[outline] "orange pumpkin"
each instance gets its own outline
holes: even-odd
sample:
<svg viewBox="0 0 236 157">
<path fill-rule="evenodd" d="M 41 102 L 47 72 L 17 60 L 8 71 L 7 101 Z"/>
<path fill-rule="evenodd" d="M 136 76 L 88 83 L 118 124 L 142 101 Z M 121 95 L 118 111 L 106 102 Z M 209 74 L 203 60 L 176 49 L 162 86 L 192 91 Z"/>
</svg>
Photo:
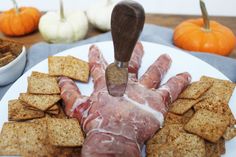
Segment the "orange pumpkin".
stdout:
<svg viewBox="0 0 236 157">
<path fill-rule="evenodd" d="M 24 7 L 18 8 L 15 0 L 12 0 L 15 5 L 15 8 L 11 9 L 0 14 L 0 31 L 4 34 L 8 36 L 20 36 L 28 34 L 38 29 L 38 25 L 41 15 L 40 11 L 35 8 L 31 7 Z"/>
<path fill-rule="evenodd" d="M 235 44 L 236 42 L 234 33 L 228 28 L 215 21 L 209 21 L 207 12 L 205 6 L 204 1 L 200 0 L 200 4 L 203 18 L 199 19 L 193 19 L 187 20 L 181 23 L 175 28 L 173 37 L 173 41 L 176 46 L 186 50 L 194 51 L 207 52 L 225 56 L 229 55 L 234 48 L 235 48 Z"/>
</svg>

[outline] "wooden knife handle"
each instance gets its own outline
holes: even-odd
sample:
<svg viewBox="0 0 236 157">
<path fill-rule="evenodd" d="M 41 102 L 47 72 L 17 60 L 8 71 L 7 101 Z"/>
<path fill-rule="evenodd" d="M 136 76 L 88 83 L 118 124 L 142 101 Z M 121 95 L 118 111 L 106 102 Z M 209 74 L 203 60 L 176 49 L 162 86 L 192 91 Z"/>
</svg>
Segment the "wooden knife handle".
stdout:
<svg viewBox="0 0 236 157">
<path fill-rule="evenodd" d="M 112 12 L 111 19 L 111 30 L 114 48 L 115 56 L 116 61 L 127 62 L 129 61 L 133 51 L 135 45 L 143 28 L 144 23 L 145 19 L 145 15 L 143 7 L 138 3 L 130 0 L 126 0 L 128 1 L 122 1 L 117 4 L 114 8 Z"/>
</svg>

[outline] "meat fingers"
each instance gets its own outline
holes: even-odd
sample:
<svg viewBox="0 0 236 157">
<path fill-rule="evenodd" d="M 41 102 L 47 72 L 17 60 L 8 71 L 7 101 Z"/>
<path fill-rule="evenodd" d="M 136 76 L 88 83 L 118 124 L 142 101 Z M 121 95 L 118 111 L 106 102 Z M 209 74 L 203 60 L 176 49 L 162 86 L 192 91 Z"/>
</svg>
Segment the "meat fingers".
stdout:
<svg viewBox="0 0 236 157">
<path fill-rule="evenodd" d="M 93 79 L 94 85 L 94 91 L 96 91 L 105 87 L 106 83 L 105 82 L 105 70 L 108 64 L 107 63 L 99 49 L 94 45 L 92 45 L 89 50 L 89 53 L 88 57 L 89 59 L 90 73 Z"/>
<path fill-rule="evenodd" d="M 139 82 L 146 87 L 150 89 L 151 88 L 158 88 L 164 76 L 167 72 L 170 67 L 171 63 L 171 59 L 168 54 L 163 54 L 153 63 L 143 75 L 140 79 L 140 81 Z"/>
<path fill-rule="evenodd" d="M 62 98 L 65 105 L 65 112 L 68 116 L 76 118 L 77 118 L 80 122 L 84 115 L 83 113 L 90 107 L 90 103 L 88 103 L 88 97 L 84 96 L 82 96 L 77 86 L 74 81 L 67 77 L 62 77 L 60 78 L 59 79 L 59 86 L 61 90 L 61 98 Z"/>
<path fill-rule="evenodd" d="M 129 62 L 129 68 L 128 66 L 129 73 L 129 77 L 132 79 L 137 79 L 138 77 L 138 71 L 141 65 L 142 58 L 144 53 L 143 47 L 141 43 L 142 42 L 137 42 L 133 51 L 131 58 Z"/>
</svg>

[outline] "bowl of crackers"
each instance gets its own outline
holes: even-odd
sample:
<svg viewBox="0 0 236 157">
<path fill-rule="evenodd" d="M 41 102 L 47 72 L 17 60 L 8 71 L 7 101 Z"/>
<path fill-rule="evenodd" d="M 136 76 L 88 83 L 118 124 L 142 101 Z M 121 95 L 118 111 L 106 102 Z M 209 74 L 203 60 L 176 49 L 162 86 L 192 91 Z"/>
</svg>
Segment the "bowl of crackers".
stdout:
<svg viewBox="0 0 236 157">
<path fill-rule="evenodd" d="M 26 62 L 26 51 L 24 46 L 23 45 L 23 44 L 13 41 L 4 39 L 0 39 L 0 82 L 0 86 L 3 86 L 15 81 L 22 73 L 24 69 Z"/>
</svg>

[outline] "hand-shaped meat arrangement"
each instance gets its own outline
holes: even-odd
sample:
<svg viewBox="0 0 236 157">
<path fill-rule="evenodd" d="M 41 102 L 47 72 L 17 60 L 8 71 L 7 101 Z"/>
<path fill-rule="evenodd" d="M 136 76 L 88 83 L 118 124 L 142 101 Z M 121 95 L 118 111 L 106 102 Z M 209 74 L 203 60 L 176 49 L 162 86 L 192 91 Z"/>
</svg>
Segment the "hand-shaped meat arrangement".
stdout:
<svg viewBox="0 0 236 157">
<path fill-rule="evenodd" d="M 129 64 L 129 79 L 126 91 L 123 97 L 114 97 L 109 95 L 107 89 L 105 79 L 105 71 L 107 64 L 98 48 L 94 45 L 90 47 L 89 54 L 90 73 L 93 79 L 94 85 L 94 90 L 90 97 L 83 96 L 80 92 L 75 83 L 71 79 L 64 77 L 60 78 L 59 84 L 61 89 L 61 95 L 65 104 L 65 108 L 66 114 L 79 120 L 83 130 L 86 134 L 86 138 L 82 150 L 82 157 L 140 157 L 142 147 L 148 139 L 152 137 L 156 131 L 160 128 L 164 120 L 164 116 L 168 109 L 168 105 L 175 100 L 185 87 L 190 83 L 191 77 L 188 73 L 181 73 L 171 78 L 164 84 L 159 86 L 162 79 L 168 70 L 171 64 L 171 58 L 165 54 L 161 55 L 147 70 L 139 80 L 137 76 L 138 70 L 141 64 L 141 60 L 144 53 L 142 44 L 138 42 L 135 47 Z"/>
</svg>

